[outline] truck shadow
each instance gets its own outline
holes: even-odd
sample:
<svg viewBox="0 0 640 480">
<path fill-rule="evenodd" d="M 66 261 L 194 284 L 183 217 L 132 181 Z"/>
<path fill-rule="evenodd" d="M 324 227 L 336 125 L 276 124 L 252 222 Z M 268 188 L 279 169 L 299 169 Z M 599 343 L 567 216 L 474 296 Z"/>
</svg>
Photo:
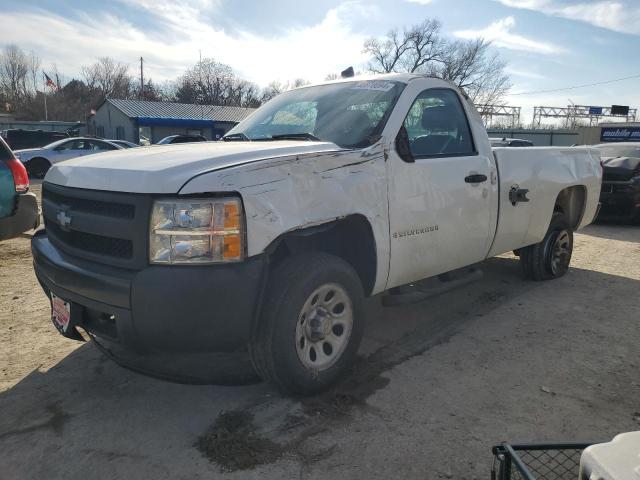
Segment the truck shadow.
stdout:
<svg viewBox="0 0 640 480">
<path fill-rule="evenodd" d="M 578 232 L 581 234 L 601 238 L 637 243 L 640 243 L 640 225 L 623 224 L 607 222 L 598 223 L 590 225 Z"/>
<path fill-rule="evenodd" d="M 217 472 L 218 468 L 194 449 L 199 437 L 228 440 L 225 444 L 240 449 L 253 448 L 239 440 L 235 443 L 217 432 L 206 434 L 208 425 L 230 412 L 245 412 L 254 422 L 245 437 L 253 441 L 261 434 L 283 448 L 265 457 L 244 452 L 251 461 L 238 469 L 258 467 L 261 458 L 269 458 L 268 463 L 288 454 L 304 460 L 301 447 L 309 437 L 337 423 L 350 422 L 353 409 L 366 409 L 369 396 L 387 385 L 392 368 L 448 340 L 472 323 L 482 322 L 492 330 L 493 312 L 507 303 L 520 305 L 522 296 L 545 287 L 548 283 L 523 281 L 516 257 L 507 256 L 491 259 L 480 264 L 486 275 L 483 281 L 419 304 L 384 309 L 376 296 L 367 302 L 367 335 L 361 351 L 361 359 L 347 378 L 326 394 L 310 399 L 295 400 L 281 397 L 269 385 L 259 384 L 232 387 L 183 385 L 157 380 L 123 369 L 105 357 L 92 344 L 80 347 L 48 371 L 35 370 L 0 396 L 0 470 L 9 477 L 52 477 L 51 471 L 65 478 L 83 478 L 83 472 L 92 471 L 94 476 L 126 476 L 127 469 L 144 466 L 144 477 L 170 477 L 180 472 L 188 477 L 195 472 Z M 585 314 L 604 315 L 608 298 L 636 299 L 640 281 L 573 267 L 567 276 L 555 282 L 549 294 L 548 302 L 560 301 L 583 308 L 586 294 L 595 307 Z M 633 300 L 627 305 L 618 303 L 618 315 L 631 314 Z M 220 445 L 214 445 L 212 460 L 222 463 Z M 60 458 L 73 458 L 73 462 L 60 471 Z M 460 363 L 465 364 L 466 351 L 459 351 Z M 239 452 L 222 450 L 227 457 Z M 568 297 L 567 291 L 582 292 Z"/>
</svg>

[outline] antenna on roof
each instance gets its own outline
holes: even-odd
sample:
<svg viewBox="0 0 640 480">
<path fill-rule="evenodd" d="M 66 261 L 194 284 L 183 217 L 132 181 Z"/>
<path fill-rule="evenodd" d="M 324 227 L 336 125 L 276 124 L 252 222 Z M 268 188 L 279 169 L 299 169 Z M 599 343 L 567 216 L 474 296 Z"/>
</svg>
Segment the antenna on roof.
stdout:
<svg viewBox="0 0 640 480">
<path fill-rule="evenodd" d="M 349 67 L 341 72 L 341 78 L 347 78 L 354 77 L 355 74 L 352 66 Z"/>
</svg>

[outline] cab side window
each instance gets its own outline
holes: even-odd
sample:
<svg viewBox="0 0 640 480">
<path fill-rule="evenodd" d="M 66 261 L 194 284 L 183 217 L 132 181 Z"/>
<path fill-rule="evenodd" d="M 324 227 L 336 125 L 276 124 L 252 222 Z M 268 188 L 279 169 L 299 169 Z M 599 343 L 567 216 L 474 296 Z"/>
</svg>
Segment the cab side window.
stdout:
<svg viewBox="0 0 640 480">
<path fill-rule="evenodd" d="M 101 151 L 114 150 L 117 148 L 110 144 L 103 142 L 95 140 L 84 140 L 86 141 L 84 142 L 88 144 L 88 147 L 84 147 L 95 151 Z"/>
<path fill-rule="evenodd" d="M 69 140 L 71 141 L 64 142 L 56 147 L 55 147 L 54 151 L 61 151 L 74 150 L 81 149 L 82 147 L 79 142 L 81 142 L 78 140 Z"/>
<path fill-rule="evenodd" d="M 465 112 L 458 96 L 453 90 L 445 89 L 431 89 L 423 92 L 416 98 L 404 122 L 404 127 L 408 137 L 411 153 L 416 158 L 471 155 L 476 154 L 471 133 Z"/>
</svg>

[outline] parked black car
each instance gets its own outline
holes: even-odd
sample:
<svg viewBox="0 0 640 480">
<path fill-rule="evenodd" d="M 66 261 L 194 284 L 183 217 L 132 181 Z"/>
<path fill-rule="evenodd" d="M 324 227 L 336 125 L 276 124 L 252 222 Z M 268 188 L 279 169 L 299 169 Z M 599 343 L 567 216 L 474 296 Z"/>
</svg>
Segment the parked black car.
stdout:
<svg viewBox="0 0 640 480">
<path fill-rule="evenodd" d="M 515 138 L 489 138 L 492 147 L 530 147 L 534 146 L 533 142 L 528 140 L 521 139 Z"/>
<path fill-rule="evenodd" d="M 603 179 L 600 198 L 601 208 L 597 220 L 619 220 L 640 223 L 640 142 L 624 142 L 626 143 L 603 144 L 593 146 L 600 150 L 603 167 Z"/>
<path fill-rule="evenodd" d="M 69 137 L 68 132 L 36 130 L 12 129 L 7 129 L 2 135 L 11 149 L 14 150 L 32 148 L 38 148 L 56 141 Z"/>
<path fill-rule="evenodd" d="M 169 144 L 186 143 L 207 141 L 207 138 L 201 135 L 195 134 L 190 134 L 188 135 L 184 134 L 179 135 L 174 135 L 168 136 L 160 140 L 157 144 Z"/>
</svg>

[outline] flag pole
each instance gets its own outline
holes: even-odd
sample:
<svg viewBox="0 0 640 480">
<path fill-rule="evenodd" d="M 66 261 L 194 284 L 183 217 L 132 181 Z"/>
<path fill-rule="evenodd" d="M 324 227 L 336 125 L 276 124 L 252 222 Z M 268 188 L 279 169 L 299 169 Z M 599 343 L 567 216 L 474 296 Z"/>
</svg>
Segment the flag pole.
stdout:
<svg viewBox="0 0 640 480">
<path fill-rule="evenodd" d="M 43 91 L 44 101 L 45 117 L 45 121 L 49 120 L 48 119 L 47 103 L 46 92 L 46 80 L 44 76 L 44 71 L 43 73 L 43 78 L 44 86 Z"/>
</svg>

